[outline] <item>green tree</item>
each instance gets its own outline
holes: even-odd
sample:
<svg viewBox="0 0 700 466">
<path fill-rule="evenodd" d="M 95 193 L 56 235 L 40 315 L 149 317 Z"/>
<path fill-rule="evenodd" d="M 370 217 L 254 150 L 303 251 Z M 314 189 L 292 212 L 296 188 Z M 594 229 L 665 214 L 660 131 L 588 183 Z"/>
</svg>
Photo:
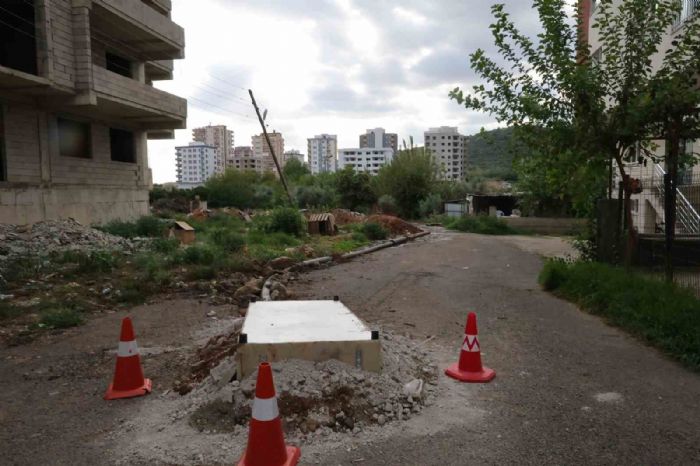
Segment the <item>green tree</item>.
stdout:
<svg viewBox="0 0 700 466">
<path fill-rule="evenodd" d="M 625 161 L 632 156 L 656 158 L 649 133 L 651 109 L 665 108 L 664 94 L 649 91 L 658 78 L 668 92 L 670 80 L 652 68 L 652 56 L 659 50 L 665 50 L 664 35 L 672 26 L 680 11 L 680 3 L 675 0 L 625 0 L 620 3 L 607 0 L 598 1 L 595 18 L 602 49 L 600 58 L 592 59 L 591 51 L 578 32 L 581 24 L 574 24 L 567 14 L 565 0 L 535 0 L 533 4 L 539 15 L 542 31 L 534 41 L 520 33 L 501 3 L 491 7 L 495 18 L 491 30 L 500 60 L 488 58 L 482 49 L 471 54 L 471 66 L 484 81 L 467 93 L 456 87 L 449 96 L 469 109 L 491 113 L 500 122 L 514 127 L 518 139 L 534 151 L 534 157 L 542 158 L 540 166 L 550 171 L 542 175 L 570 181 L 552 185 L 590 215 L 593 205 L 583 206 L 601 194 L 607 171 L 608 196 L 612 196 L 612 169 L 617 168 L 628 200 L 632 187 L 625 169 Z M 665 56 L 665 69 L 696 72 L 700 38 L 696 27 L 684 28 Z M 630 203 L 626 203 L 627 225 L 631 224 Z M 686 85 L 680 93 L 685 98 L 692 90 Z M 579 185 L 569 180 L 584 180 Z M 583 18 L 580 8 L 576 18 Z M 685 100 L 676 94 L 677 101 Z"/>
<path fill-rule="evenodd" d="M 377 198 L 371 187 L 371 179 L 369 174 L 365 172 L 356 172 L 352 167 L 348 166 L 336 173 L 335 178 L 336 189 L 339 195 L 341 207 L 353 210 L 368 210 L 376 202 Z"/>
<path fill-rule="evenodd" d="M 296 158 L 290 158 L 286 163 L 283 169 L 283 173 L 285 177 L 289 182 L 293 183 L 297 181 L 301 178 L 306 175 L 310 175 L 310 172 L 306 165 Z"/>
<path fill-rule="evenodd" d="M 419 203 L 431 194 L 434 186 L 437 168 L 433 158 L 428 151 L 421 147 L 416 148 L 410 147 L 399 151 L 390 164 L 383 166 L 374 180 L 375 192 L 378 196 L 389 195 L 395 199 L 400 215 L 406 218 L 417 218 L 419 214 Z"/>
</svg>

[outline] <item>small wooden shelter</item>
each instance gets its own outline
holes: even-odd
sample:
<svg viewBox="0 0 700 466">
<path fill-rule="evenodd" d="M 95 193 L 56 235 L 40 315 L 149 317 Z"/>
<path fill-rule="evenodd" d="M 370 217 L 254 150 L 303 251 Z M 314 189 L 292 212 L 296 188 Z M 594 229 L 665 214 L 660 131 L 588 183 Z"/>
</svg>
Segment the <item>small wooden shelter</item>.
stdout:
<svg viewBox="0 0 700 466">
<path fill-rule="evenodd" d="M 335 235 L 336 231 L 335 218 L 331 213 L 319 213 L 317 214 L 309 214 L 307 218 L 308 228 L 308 233 L 312 235 Z"/>
<path fill-rule="evenodd" d="M 187 223 L 183 221 L 175 221 L 171 227 L 170 227 L 168 236 L 177 238 L 181 244 L 185 244 L 185 245 L 193 243 L 195 240 L 195 230 L 192 226 Z"/>
</svg>

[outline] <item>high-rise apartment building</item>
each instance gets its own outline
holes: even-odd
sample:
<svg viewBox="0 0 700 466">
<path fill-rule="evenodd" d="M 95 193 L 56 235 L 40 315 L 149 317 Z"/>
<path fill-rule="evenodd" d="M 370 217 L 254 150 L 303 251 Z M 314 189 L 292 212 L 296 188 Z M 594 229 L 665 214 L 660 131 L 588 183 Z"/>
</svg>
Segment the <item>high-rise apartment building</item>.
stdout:
<svg viewBox="0 0 700 466">
<path fill-rule="evenodd" d="M 307 150 L 309 166 L 312 174 L 316 174 L 329 172 L 333 172 L 337 170 L 337 135 L 321 134 L 307 140 Z"/>
<path fill-rule="evenodd" d="M 216 146 L 194 141 L 187 146 L 176 147 L 177 185 L 179 189 L 189 189 L 201 186 L 210 178 L 220 172 L 217 171 L 218 157 L 218 149 Z"/>
<path fill-rule="evenodd" d="M 342 169 L 348 166 L 359 172 L 366 172 L 373 175 L 377 174 L 381 168 L 391 162 L 396 151 L 397 143 L 397 134 L 387 134 L 383 128 L 374 128 L 376 129 L 367 130 L 366 134 L 360 136 L 360 148 L 340 149 L 338 152 L 339 168 Z"/>
<path fill-rule="evenodd" d="M 395 133 L 386 133 L 383 128 L 367 129 L 366 133 L 359 136 L 359 148 L 392 148 L 395 154 L 398 150 L 398 135 Z"/>
<path fill-rule="evenodd" d="M 437 177 L 444 180 L 463 180 L 466 175 L 466 167 L 468 144 L 468 138 L 460 134 L 457 127 L 453 127 L 441 126 L 443 127 L 431 128 L 424 132 L 425 147 L 433 156 L 437 165 Z"/>
<path fill-rule="evenodd" d="M 269 171 L 277 174 L 277 172 L 270 148 L 263 134 L 252 136 L 252 143 L 253 155 L 260 160 L 261 166 L 261 171 L 265 172 Z M 276 156 L 281 167 L 284 166 L 284 142 L 283 135 L 278 132 L 274 131 L 268 134 L 275 156 Z"/>
<path fill-rule="evenodd" d="M 215 146 L 217 150 L 216 173 L 223 173 L 229 160 L 233 157 L 234 143 L 234 132 L 230 130 L 224 125 L 218 125 L 214 126 L 211 125 L 193 129 L 192 133 L 193 141 L 201 142 L 205 144 Z"/>
<path fill-rule="evenodd" d="M 234 148 L 232 162 L 232 167 L 238 170 L 245 171 L 250 171 L 263 172 L 262 159 L 255 157 L 251 146 L 239 146 Z"/>
<path fill-rule="evenodd" d="M 151 185 L 151 172 L 148 166 L 147 139 L 173 139 L 173 130 L 186 127 L 187 102 L 181 98 L 153 87 L 153 81 L 173 79 L 173 59 L 184 58 L 184 30 L 170 20 L 170 0 L 83 0 L 77 1 L 3 0 L 0 27 L 0 222 L 26 224 L 48 219 L 72 217 L 86 224 L 102 223 L 115 219 L 134 219 L 149 212 L 148 192 Z"/>
</svg>

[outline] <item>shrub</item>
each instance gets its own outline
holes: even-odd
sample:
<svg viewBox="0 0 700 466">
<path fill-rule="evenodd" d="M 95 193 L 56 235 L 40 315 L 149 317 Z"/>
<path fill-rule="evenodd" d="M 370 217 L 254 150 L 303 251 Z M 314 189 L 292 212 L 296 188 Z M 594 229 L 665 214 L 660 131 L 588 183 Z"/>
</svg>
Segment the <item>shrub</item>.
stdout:
<svg viewBox="0 0 700 466">
<path fill-rule="evenodd" d="M 179 249 L 180 243 L 177 238 L 157 238 L 152 241 L 150 245 L 150 249 L 155 252 L 168 255 L 173 253 Z"/>
<path fill-rule="evenodd" d="M 496 217 L 483 215 L 477 216 L 467 216 L 450 219 L 446 225 L 450 229 L 458 230 L 458 231 L 492 235 L 500 235 L 513 234 L 518 233 L 504 221 Z"/>
<path fill-rule="evenodd" d="M 358 242 L 367 242 L 368 239 L 366 235 L 361 231 L 353 231 L 353 232 L 351 236 L 352 240 Z"/>
<path fill-rule="evenodd" d="M 180 262 L 188 264 L 210 265 L 217 259 L 217 251 L 212 247 L 208 245 L 198 244 L 194 244 L 183 249 L 178 259 Z"/>
<path fill-rule="evenodd" d="M 213 243 L 228 252 L 237 252 L 243 249 L 245 245 L 245 239 L 243 235 L 225 228 L 215 228 L 210 231 L 209 235 Z"/>
<path fill-rule="evenodd" d="M 144 216 L 133 222 L 129 222 L 117 220 L 108 223 L 102 226 L 96 227 L 100 230 L 110 234 L 127 238 L 142 237 L 161 237 L 164 233 L 166 224 L 163 220 L 153 216 Z"/>
<path fill-rule="evenodd" d="M 362 230 L 362 233 L 370 240 L 379 240 L 386 239 L 388 235 L 387 231 L 378 223 L 374 222 L 364 223 Z"/>
<path fill-rule="evenodd" d="M 387 214 L 394 215 L 398 213 L 398 209 L 397 207 L 396 200 L 390 195 L 382 195 L 378 200 L 377 204 L 381 212 Z"/>
<path fill-rule="evenodd" d="M 442 213 L 443 207 L 443 203 L 441 198 L 439 194 L 431 194 L 419 202 L 418 208 L 420 217 L 423 218 L 429 217 L 429 216 Z"/>
<path fill-rule="evenodd" d="M 548 260 L 539 275 L 538 280 L 544 289 L 548 291 L 554 290 L 562 286 L 566 279 L 567 273 L 567 266 L 565 262 L 561 260 Z"/>
<path fill-rule="evenodd" d="M 377 200 L 376 196 L 371 187 L 371 179 L 369 174 L 365 172 L 356 172 L 353 168 L 348 166 L 336 173 L 335 181 L 336 187 L 340 197 L 340 206 L 352 210 L 366 209 L 374 204 Z"/>
<path fill-rule="evenodd" d="M 295 198 L 298 205 L 303 208 L 324 207 L 333 207 L 336 203 L 336 194 L 332 189 L 319 186 L 298 186 L 295 191 Z"/>
<path fill-rule="evenodd" d="M 40 323 L 44 326 L 49 328 L 58 329 L 67 328 L 81 325 L 84 321 L 82 314 L 78 310 L 70 308 L 60 307 L 58 308 L 48 309 L 41 312 L 40 317 Z"/>
<path fill-rule="evenodd" d="M 434 187 L 436 168 L 435 162 L 429 152 L 421 148 L 413 148 L 400 151 L 393 159 L 391 163 L 381 168 L 374 181 L 377 194 L 383 195 L 389 194 L 395 199 L 399 214 L 406 218 L 415 218 L 418 214 L 418 205 L 421 199 L 425 198 L 433 191 Z"/>
<path fill-rule="evenodd" d="M 280 232 L 299 237 L 303 235 L 305 231 L 305 221 L 302 215 L 297 209 L 286 207 L 281 207 L 273 210 L 269 216 L 269 221 L 266 227 L 268 232 Z"/>
</svg>

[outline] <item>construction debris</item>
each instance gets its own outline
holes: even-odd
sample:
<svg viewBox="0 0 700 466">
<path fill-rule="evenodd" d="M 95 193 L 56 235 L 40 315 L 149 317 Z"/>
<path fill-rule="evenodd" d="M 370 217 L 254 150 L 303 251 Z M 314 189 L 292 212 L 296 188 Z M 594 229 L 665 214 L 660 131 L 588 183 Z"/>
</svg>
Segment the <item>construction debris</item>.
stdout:
<svg viewBox="0 0 700 466">
<path fill-rule="evenodd" d="M 331 212 L 335 218 L 336 225 L 341 226 L 354 223 L 361 223 L 365 221 L 366 217 L 365 215 L 357 212 L 353 212 L 349 210 L 345 209 L 333 209 Z"/>
<path fill-rule="evenodd" d="M 397 217 L 389 215 L 377 214 L 379 215 L 372 215 L 365 220 L 366 223 L 378 223 L 393 236 L 400 235 L 412 235 L 423 231 L 418 227 Z"/>
</svg>

